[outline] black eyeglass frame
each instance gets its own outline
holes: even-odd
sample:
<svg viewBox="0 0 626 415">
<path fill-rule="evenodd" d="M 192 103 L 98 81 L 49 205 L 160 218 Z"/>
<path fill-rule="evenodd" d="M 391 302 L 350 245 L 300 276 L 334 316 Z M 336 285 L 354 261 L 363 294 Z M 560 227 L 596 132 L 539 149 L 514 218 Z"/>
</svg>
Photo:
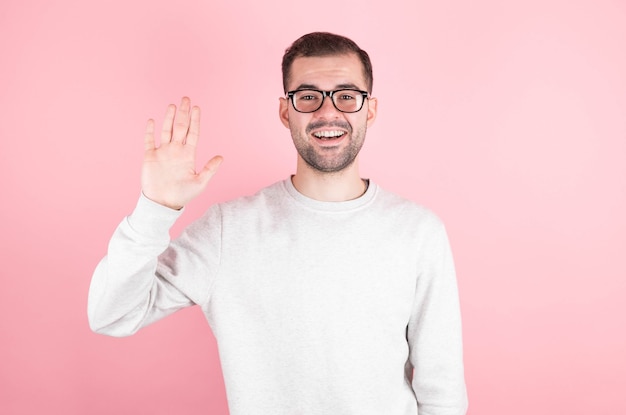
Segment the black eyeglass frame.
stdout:
<svg viewBox="0 0 626 415">
<path fill-rule="evenodd" d="M 360 111 L 363 107 L 366 100 L 370 98 L 369 92 L 361 90 L 348 88 L 344 88 L 331 91 L 326 91 L 308 88 L 298 89 L 298 90 L 289 91 L 285 94 L 290 100 L 295 111 L 302 113 L 312 113 L 320 109 L 323 105 L 324 101 L 327 96 L 330 98 L 333 105 L 338 111 L 345 113 L 355 113 Z M 341 92 L 342 91 L 352 91 L 360 93 L 364 98 L 360 106 L 357 110 L 353 111 L 345 111 L 338 108 L 332 96 L 337 92 Z M 295 104 L 294 99 L 295 94 L 301 91 L 312 91 L 317 92 L 322 94 L 322 99 L 319 106 L 315 110 L 309 111 L 304 111 L 298 110 Z"/>
</svg>

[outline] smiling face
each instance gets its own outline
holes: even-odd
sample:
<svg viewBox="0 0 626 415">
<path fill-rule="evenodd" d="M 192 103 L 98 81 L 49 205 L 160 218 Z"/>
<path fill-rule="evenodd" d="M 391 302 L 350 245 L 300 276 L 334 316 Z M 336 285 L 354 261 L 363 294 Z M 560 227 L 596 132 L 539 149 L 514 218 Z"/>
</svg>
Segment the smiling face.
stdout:
<svg viewBox="0 0 626 415">
<path fill-rule="evenodd" d="M 339 172 L 353 166 L 365 139 L 367 127 L 373 123 L 376 113 L 376 100 L 372 98 L 366 100 L 361 110 L 355 113 L 343 113 L 336 109 L 330 97 L 326 97 L 321 108 L 311 113 L 296 112 L 288 98 L 280 98 L 280 118 L 284 125 L 290 129 L 293 141 L 299 155 L 298 168 L 307 167 L 319 172 L 330 173 Z M 328 91 L 340 89 L 350 89 L 367 90 L 367 85 L 364 77 L 362 64 L 356 54 L 349 54 L 314 57 L 297 57 L 291 66 L 288 90 L 309 89 Z"/>
</svg>

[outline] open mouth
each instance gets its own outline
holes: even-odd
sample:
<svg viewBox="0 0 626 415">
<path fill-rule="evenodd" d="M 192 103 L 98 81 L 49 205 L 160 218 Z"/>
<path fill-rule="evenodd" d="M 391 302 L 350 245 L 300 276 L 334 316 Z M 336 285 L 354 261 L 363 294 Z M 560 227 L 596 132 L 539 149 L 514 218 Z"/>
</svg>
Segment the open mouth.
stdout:
<svg viewBox="0 0 626 415">
<path fill-rule="evenodd" d="M 324 140 L 331 140 L 339 138 L 346 134 L 345 131 L 336 130 L 332 130 L 330 131 L 320 131 L 313 133 L 314 136 L 319 139 Z"/>
</svg>

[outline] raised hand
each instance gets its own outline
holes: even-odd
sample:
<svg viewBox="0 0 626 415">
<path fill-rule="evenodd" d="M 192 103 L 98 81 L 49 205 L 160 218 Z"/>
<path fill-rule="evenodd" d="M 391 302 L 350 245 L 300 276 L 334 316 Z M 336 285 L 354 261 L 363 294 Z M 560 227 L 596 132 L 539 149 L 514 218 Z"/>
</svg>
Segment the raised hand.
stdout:
<svg viewBox="0 0 626 415">
<path fill-rule="evenodd" d="M 145 152 L 142 169 L 141 185 L 144 195 L 155 202 L 174 209 L 180 209 L 204 190 L 212 176 L 214 175 L 222 161 L 222 156 L 216 156 L 209 160 L 199 172 L 195 170 L 196 148 L 199 137 L 200 117 L 200 110 L 198 106 L 191 107 L 189 98 L 183 97 L 179 108 L 172 104 L 168 106 L 161 133 L 160 145 L 156 147 L 154 132 L 154 120 L 148 120 L 145 135 Z"/>
</svg>

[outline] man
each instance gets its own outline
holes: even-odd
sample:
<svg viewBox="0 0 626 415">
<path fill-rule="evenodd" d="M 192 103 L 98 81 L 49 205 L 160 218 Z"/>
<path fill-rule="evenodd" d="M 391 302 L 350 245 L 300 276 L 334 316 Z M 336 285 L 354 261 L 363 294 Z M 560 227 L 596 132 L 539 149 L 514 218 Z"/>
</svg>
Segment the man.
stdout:
<svg viewBox="0 0 626 415">
<path fill-rule="evenodd" d="M 253 195 L 213 206 L 172 243 L 167 233 L 180 214 L 180 209 L 202 192 L 222 161 L 217 155 L 199 172 L 194 171 L 195 149 L 199 134 L 199 109 L 184 97 L 178 109 L 171 104 L 166 114 L 159 148 L 154 145 L 154 121 L 148 121 L 145 138 L 146 150 L 142 173 L 142 195 L 133 213 L 121 223 L 110 242 L 108 254 L 94 272 L 89 298 L 89 320 L 94 331 L 115 336 L 127 335 L 183 307 L 199 304 L 217 339 L 231 415 L 272 414 L 313 414 L 458 415 L 466 412 L 467 402 L 463 370 L 460 314 L 455 273 L 446 233 L 440 221 L 427 210 L 386 191 L 359 176 L 358 157 L 368 127 L 376 118 L 377 100 L 371 97 L 372 74 L 369 56 L 348 38 L 326 33 L 311 33 L 295 41 L 282 58 L 285 97 L 280 99 L 279 113 L 282 123 L 289 128 L 298 153 L 296 174 Z"/>
</svg>

